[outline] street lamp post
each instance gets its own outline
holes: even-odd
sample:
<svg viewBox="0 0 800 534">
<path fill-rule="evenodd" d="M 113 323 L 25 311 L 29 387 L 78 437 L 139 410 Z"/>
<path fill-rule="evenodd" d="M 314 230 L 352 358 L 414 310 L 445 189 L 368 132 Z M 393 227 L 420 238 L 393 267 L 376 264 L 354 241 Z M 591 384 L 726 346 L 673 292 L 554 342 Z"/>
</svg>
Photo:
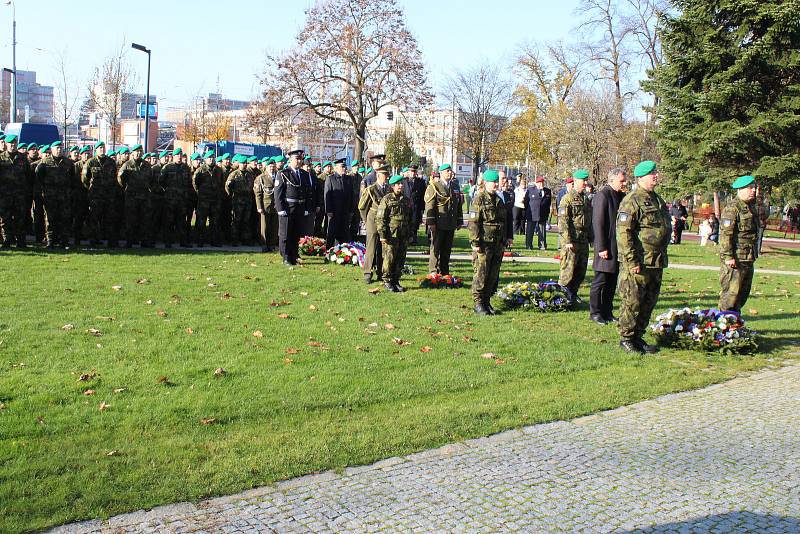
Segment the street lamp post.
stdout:
<svg viewBox="0 0 800 534">
<path fill-rule="evenodd" d="M 149 130 L 149 124 L 150 120 L 149 113 L 150 80 L 150 70 L 151 50 L 140 44 L 132 43 L 132 48 L 143 52 L 147 53 L 148 58 L 146 91 L 145 112 L 145 137 L 143 145 L 144 145 L 144 152 L 148 152 Z"/>
</svg>

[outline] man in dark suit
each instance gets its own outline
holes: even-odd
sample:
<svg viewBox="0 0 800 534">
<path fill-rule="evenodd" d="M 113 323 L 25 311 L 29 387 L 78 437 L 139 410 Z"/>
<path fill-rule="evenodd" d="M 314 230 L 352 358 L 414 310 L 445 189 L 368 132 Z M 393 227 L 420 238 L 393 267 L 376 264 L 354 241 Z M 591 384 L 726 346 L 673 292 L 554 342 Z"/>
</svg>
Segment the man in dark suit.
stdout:
<svg viewBox="0 0 800 534">
<path fill-rule="evenodd" d="M 552 199 L 552 194 L 550 189 L 545 187 L 543 176 L 538 176 L 535 181 L 535 185 L 527 188 L 524 199 L 526 220 L 528 221 L 526 229 L 526 248 L 530 250 L 533 249 L 533 234 L 536 233 L 537 237 L 537 245 L 540 250 L 546 250 L 547 246 L 546 233 L 546 226 L 549 219 Z"/>
<path fill-rule="evenodd" d="M 290 158 L 289 165 L 277 173 L 274 182 L 274 200 L 279 222 L 279 245 L 284 264 L 289 265 L 297 265 L 298 255 L 298 241 L 303 235 L 303 231 L 307 226 L 307 217 L 316 211 L 316 203 L 312 179 L 309 173 L 302 169 L 304 151 L 299 148 L 288 153 Z"/>
<path fill-rule="evenodd" d="M 624 194 L 624 190 L 627 184 L 627 179 L 625 170 L 621 168 L 613 168 L 608 175 L 608 184 L 603 187 L 595 194 L 592 205 L 592 214 L 594 234 L 594 256 L 593 263 L 594 277 L 591 284 L 590 295 L 590 318 L 600 324 L 607 324 L 615 320 L 612 312 L 613 308 L 613 300 L 616 290 L 619 271 L 619 262 L 617 253 L 616 230 L 617 213 Z"/>
</svg>

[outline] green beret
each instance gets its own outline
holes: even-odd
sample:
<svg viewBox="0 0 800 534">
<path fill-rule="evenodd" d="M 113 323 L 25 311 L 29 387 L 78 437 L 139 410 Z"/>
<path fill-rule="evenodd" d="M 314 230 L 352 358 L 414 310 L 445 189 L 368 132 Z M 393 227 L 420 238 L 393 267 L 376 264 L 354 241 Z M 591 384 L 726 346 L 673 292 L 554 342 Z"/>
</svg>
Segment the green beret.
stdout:
<svg viewBox="0 0 800 534">
<path fill-rule="evenodd" d="M 177 148 L 172 151 L 172 155 L 180 155 L 182 154 L 182 150 L 181 148 Z"/>
<path fill-rule="evenodd" d="M 407 172 L 409 170 L 408 167 L 403 167 L 400 172 L 402 173 L 400 174 Z"/>
<path fill-rule="evenodd" d="M 23 149 L 27 147 L 27 144 L 25 143 L 21 143 L 18 145 L 18 149 L 21 148 Z"/>
<path fill-rule="evenodd" d="M 358 170 L 359 173 L 364 173 L 366 169 L 365 167 L 359 167 Z"/>
<path fill-rule="evenodd" d="M 273 159 L 276 163 L 284 162 L 286 161 L 286 157 L 282 155 L 280 155 L 273 157 Z"/>
<path fill-rule="evenodd" d="M 438 171 L 442 171 L 450 169 L 451 170 L 452 170 L 452 166 L 449 164 L 444 164 L 439 166 Z"/>
<path fill-rule="evenodd" d="M 49 147 L 61 146 L 62 144 L 63 143 L 59 140 L 47 145 Z"/>
<path fill-rule="evenodd" d="M 320 167 L 322 166 L 322 162 L 314 162 L 313 165 L 315 167 Z"/>
<path fill-rule="evenodd" d="M 404 179 L 401 175 L 393 175 L 389 180 L 389 184 L 392 185 L 396 184 L 400 182 Z"/>
<path fill-rule="evenodd" d="M 310 155 L 305 155 L 303 159 L 307 161 L 312 159 Z"/>
<path fill-rule="evenodd" d="M 119 154 L 125 154 L 131 151 L 126 147 L 122 147 L 117 150 L 118 155 Z"/>
<path fill-rule="evenodd" d="M 484 182 L 499 182 L 499 174 L 497 170 L 493 169 L 489 169 L 483 172 L 483 178 Z"/>
<path fill-rule="evenodd" d="M 201 157 L 199 153 L 197 152 L 195 152 L 191 154 L 190 159 L 192 161 L 194 161 L 200 158 Z"/>
<path fill-rule="evenodd" d="M 214 158 L 214 151 L 210 150 L 208 150 L 203 154 L 203 158 L 205 159 L 210 158 Z"/>
<path fill-rule="evenodd" d="M 256 161 L 258 159 L 255 155 L 249 157 L 245 160 L 249 163 Z"/>
<path fill-rule="evenodd" d="M 80 148 L 76 145 L 74 145 L 70 147 L 68 151 L 70 152 L 75 151 L 79 151 Z M 7 142 L 12 142 L 8 140 L 9 139 L 7 138 L 11 136 L 7 136 L 6 141 Z"/>
<path fill-rule="evenodd" d="M 43 145 L 39 147 L 39 151 L 42 152 L 44 152 L 50 149 L 50 145 Z"/>
<path fill-rule="evenodd" d="M 130 151 L 133 152 L 139 150 L 143 150 L 143 148 L 142 144 L 135 144 L 134 146 L 130 148 Z"/>
<path fill-rule="evenodd" d="M 221 162 L 222 158 L 222 156 L 216 156 L 218 157 L 214 158 L 217 163 Z"/>
<path fill-rule="evenodd" d="M 95 143 L 94 148 L 95 150 L 106 145 L 105 144 L 103 141 L 99 141 Z"/>
<path fill-rule="evenodd" d="M 107 152 L 106 155 L 110 157 L 111 156 L 115 155 L 118 152 L 114 150 L 111 150 Z"/>
<path fill-rule="evenodd" d="M 11 135 L 6 135 L 4 139 L 6 143 L 12 143 L 16 141 L 17 140 L 17 136 L 13 134 L 9 134 Z"/>
<path fill-rule="evenodd" d="M 750 175 L 745 175 L 747 176 L 742 176 L 738 178 L 733 182 L 732 187 L 734 189 L 739 189 L 744 188 L 749 186 L 755 182 L 755 178 Z"/>
<path fill-rule="evenodd" d="M 231 154 L 226 152 L 227 153 L 224 153 L 220 156 L 222 160 L 226 159 L 230 159 L 231 158 Z"/>
<path fill-rule="evenodd" d="M 83 147 L 82 147 L 79 152 L 79 154 L 82 154 L 87 152 L 90 151 L 90 147 L 88 145 Z"/>
<path fill-rule="evenodd" d="M 648 160 L 641 162 L 635 166 L 634 171 L 634 177 L 637 178 L 645 176 L 650 174 L 655 171 L 657 167 L 655 162 Z"/>
<path fill-rule="evenodd" d="M 322 165 L 323 168 L 327 166 L 332 166 L 332 162 L 330 161 L 325 161 Z"/>
<path fill-rule="evenodd" d="M 357 159 L 355 160 L 353 160 L 350 165 L 352 167 L 357 167 L 359 164 L 359 160 Z"/>
<path fill-rule="evenodd" d="M 572 175 L 573 179 L 587 180 L 589 177 L 589 173 L 587 170 L 583 169 L 578 169 L 574 171 Z"/>
<path fill-rule="evenodd" d="M 169 151 L 167 150 L 163 150 L 159 153 L 158 157 L 161 158 L 163 158 L 169 154 Z"/>
</svg>

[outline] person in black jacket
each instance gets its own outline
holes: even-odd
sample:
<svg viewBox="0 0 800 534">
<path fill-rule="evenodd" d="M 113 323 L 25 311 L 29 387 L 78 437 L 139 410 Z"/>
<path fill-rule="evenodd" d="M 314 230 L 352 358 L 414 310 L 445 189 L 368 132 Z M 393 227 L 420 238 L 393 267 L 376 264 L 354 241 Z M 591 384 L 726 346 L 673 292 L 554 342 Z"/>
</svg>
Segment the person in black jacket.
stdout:
<svg viewBox="0 0 800 534">
<path fill-rule="evenodd" d="M 308 215 L 316 211 L 316 203 L 312 179 L 308 172 L 301 168 L 304 151 L 299 149 L 289 152 L 289 165 L 278 172 L 274 180 L 274 200 L 279 222 L 279 247 L 285 265 L 293 265 L 297 264 L 299 239 L 303 236 L 303 231 L 307 226 Z"/>
<path fill-rule="evenodd" d="M 689 201 L 685 199 L 676 200 L 670 209 L 670 215 L 672 223 L 672 244 L 681 244 L 682 233 L 686 227 L 686 223 L 688 216 L 687 206 Z"/>
<path fill-rule="evenodd" d="M 616 227 L 617 213 L 624 194 L 627 179 L 625 169 L 615 168 L 608 173 L 608 183 L 595 194 L 592 205 L 592 215 L 594 234 L 594 256 L 593 263 L 594 277 L 591 284 L 590 295 L 590 318 L 600 324 L 607 324 L 615 320 L 612 312 L 614 295 L 616 291 L 619 267 L 616 237 Z"/>
<path fill-rule="evenodd" d="M 334 172 L 324 181 L 324 197 L 325 213 L 327 218 L 326 237 L 326 246 L 330 248 L 336 243 L 346 243 L 350 240 L 349 233 L 349 225 L 353 207 L 353 189 L 350 176 L 346 174 L 345 165 L 345 157 L 334 161 Z"/>
<path fill-rule="evenodd" d="M 525 205 L 525 213 L 527 222 L 525 243 L 526 249 L 533 250 L 533 234 L 536 233 L 537 237 L 537 247 L 541 250 L 546 250 L 547 246 L 546 232 L 547 230 L 546 226 L 549 219 L 552 200 L 552 193 L 550 189 L 545 186 L 543 176 L 538 176 L 535 181 L 535 185 L 527 188 L 524 201 Z"/>
</svg>

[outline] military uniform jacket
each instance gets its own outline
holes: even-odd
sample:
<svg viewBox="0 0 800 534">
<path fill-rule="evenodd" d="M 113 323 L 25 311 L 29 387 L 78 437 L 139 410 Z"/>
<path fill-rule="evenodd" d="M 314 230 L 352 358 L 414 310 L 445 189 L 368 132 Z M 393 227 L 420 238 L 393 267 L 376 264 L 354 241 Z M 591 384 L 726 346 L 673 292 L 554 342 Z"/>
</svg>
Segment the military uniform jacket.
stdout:
<svg viewBox="0 0 800 534">
<path fill-rule="evenodd" d="M 29 168 L 26 157 L 18 152 L 10 153 L 7 150 L 0 153 L 0 195 L 19 195 L 29 193 L 31 188 Z"/>
<path fill-rule="evenodd" d="M 273 177 L 268 171 L 259 175 L 255 180 L 253 190 L 257 209 L 262 211 L 267 214 L 275 213 L 274 202 L 274 182 Z"/>
<path fill-rule="evenodd" d="M 508 222 L 506 205 L 499 196 L 499 192 L 490 193 L 484 190 L 479 192 L 474 198 L 471 205 L 471 213 L 468 225 L 471 247 L 501 247 L 506 240 L 513 236 L 513 228 Z"/>
<path fill-rule="evenodd" d="M 411 215 L 411 202 L 402 192 L 398 194 L 392 192 L 382 197 L 376 212 L 376 221 L 377 229 L 381 239 L 388 239 L 395 238 L 406 239 L 410 233 Z"/>
<path fill-rule="evenodd" d="M 231 198 L 233 204 L 248 204 L 252 194 L 252 188 L 249 182 L 248 171 L 239 169 L 235 169 L 229 174 L 225 184 L 225 191 Z"/>
<path fill-rule="evenodd" d="M 571 190 L 562 199 L 559 205 L 558 216 L 558 221 L 559 233 L 562 245 L 569 244 L 587 244 L 592 238 L 592 212 L 591 207 L 584 194 Z"/>
<path fill-rule="evenodd" d="M 167 201 L 185 201 L 188 197 L 188 185 L 190 181 L 188 178 L 188 171 L 187 167 L 180 163 L 171 162 L 161 168 L 158 180 L 159 185 L 164 191 L 164 196 Z"/>
<path fill-rule="evenodd" d="M 152 172 L 150 164 L 143 160 L 130 159 L 119 168 L 117 178 L 120 185 L 124 190 L 127 197 L 136 198 L 146 198 L 149 196 L 152 178 Z"/>
<path fill-rule="evenodd" d="M 624 265 L 657 268 L 665 268 L 668 264 L 667 248 L 671 235 L 671 220 L 664 200 L 654 192 L 649 192 L 642 188 L 638 188 L 624 197 L 620 204 L 617 216 L 616 230 L 618 253 L 618 258 Z"/>
<path fill-rule="evenodd" d="M 454 230 L 463 224 L 463 212 L 461 204 L 461 196 L 457 191 L 453 190 L 449 183 L 446 183 L 440 180 L 433 180 L 428 186 L 424 195 L 425 207 L 424 223 L 427 225 L 436 225 L 437 229 L 444 230 Z"/>
<path fill-rule="evenodd" d="M 287 212 L 298 209 L 312 213 L 315 209 L 315 195 L 312 187 L 311 177 L 308 172 L 300 168 L 295 170 L 287 166 L 276 173 L 274 180 L 274 196 L 275 208 L 277 212 Z"/>
<path fill-rule="evenodd" d="M 87 161 L 83 168 L 81 179 L 84 185 L 88 190 L 91 196 L 96 199 L 105 198 L 111 199 L 119 192 L 119 187 L 116 176 L 117 172 L 117 166 L 113 159 L 105 155 L 103 156 L 94 156 Z"/>
<path fill-rule="evenodd" d="M 222 169 L 216 165 L 210 166 L 204 163 L 194 172 L 192 179 L 193 187 L 196 192 L 199 201 L 211 201 L 213 202 L 221 200 L 224 185 Z"/>
<path fill-rule="evenodd" d="M 380 184 L 376 182 L 365 189 L 359 201 L 358 207 L 362 220 L 366 221 L 370 212 L 376 212 L 379 205 L 383 197 L 389 193 L 388 184 Z"/>
<path fill-rule="evenodd" d="M 737 197 L 727 204 L 721 215 L 719 240 L 720 252 L 720 257 L 722 261 L 733 259 L 743 262 L 751 262 L 756 260 L 757 256 L 756 242 L 758 226 L 758 220 L 755 206 L 755 202 L 747 203 Z"/>
<path fill-rule="evenodd" d="M 46 191 L 49 189 L 69 189 L 73 186 L 74 176 L 74 164 L 70 159 L 63 156 L 56 158 L 51 155 L 47 155 L 40 160 L 36 168 L 36 179 L 39 185 Z"/>
</svg>

